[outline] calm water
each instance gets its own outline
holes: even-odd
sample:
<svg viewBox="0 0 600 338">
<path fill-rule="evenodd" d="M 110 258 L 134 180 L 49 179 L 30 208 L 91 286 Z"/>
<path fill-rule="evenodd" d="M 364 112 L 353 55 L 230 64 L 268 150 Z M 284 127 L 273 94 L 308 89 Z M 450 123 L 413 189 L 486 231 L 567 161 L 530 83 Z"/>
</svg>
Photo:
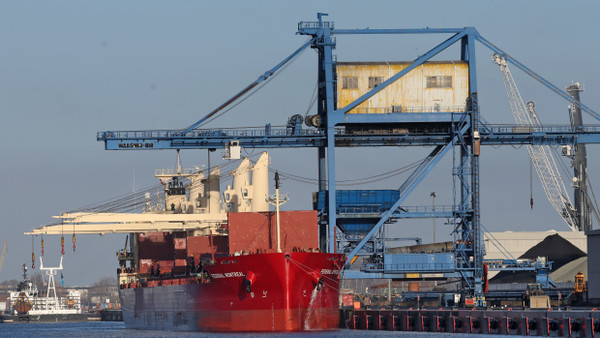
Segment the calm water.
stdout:
<svg viewBox="0 0 600 338">
<path fill-rule="evenodd" d="M 78 323 L 26 323 L 28 324 L 14 323 L 0 324 L 0 336 L 3 337 L 264 337 L 278 337 L 282 336 L 291 337 L 319 337 L 350 338 L 383 337 L 417 337 L 424 338 L 491 337 L 487 335 L 465 335 L 406 332 L 343 330 L 323 332 L 312 332 L 283 334 L 279 333 L 267 334 L 257 334 L 253 333 L 237 334 L 219 334 L 161 331 L 131 330 L 125 329 L 123 322 L 82 322 Z"/>
</svg>

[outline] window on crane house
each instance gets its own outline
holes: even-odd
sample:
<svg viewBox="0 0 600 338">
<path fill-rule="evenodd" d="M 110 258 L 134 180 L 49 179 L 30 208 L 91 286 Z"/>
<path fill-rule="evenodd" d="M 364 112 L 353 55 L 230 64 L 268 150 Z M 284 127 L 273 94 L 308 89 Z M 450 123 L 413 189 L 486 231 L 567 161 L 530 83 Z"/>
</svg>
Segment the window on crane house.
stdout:
<svg viewBox="0 0 600 338">
<path fill-rule="evenodd" d="M 342 89 L 358 89 L 358 77 L 343 77 L 342 80 Z"/>
<path fill-rule="evenodd" d="M 370 89 L 375 88 L 375 87 L 383 82 L 383 77 L 369 77 L 369 87 Z"/>
<path fill-rule="evenodd" d="M 452 76 L 429 76 L 427 77 L 426 78 L 426 88 L 452 88 Z"/>
</svg>

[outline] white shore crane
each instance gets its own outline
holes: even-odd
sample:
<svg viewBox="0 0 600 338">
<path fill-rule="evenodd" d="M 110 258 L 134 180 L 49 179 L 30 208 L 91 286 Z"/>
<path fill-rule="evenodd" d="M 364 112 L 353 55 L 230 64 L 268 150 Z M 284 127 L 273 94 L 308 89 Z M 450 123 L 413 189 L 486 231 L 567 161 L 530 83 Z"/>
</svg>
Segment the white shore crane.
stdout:
<svg viewBox="0 0 600 338">
<path fill-rule="evenodd" d="M 564 182 L 560 174 L 553 156 L 549 145 L 526 145 L 529 155 L 539 177 L 547 197 L 551 204 L 572 231 L 581 231 L 575 216 L 575 210 L 567 192 Z M 534 109 L 535 104 L 531 101 L 525 104 L 517 87 L 513 77 L 504 58 L 497 54 L 492 55 L 492 61 L 499 65 L 509 101 L 516 123 L 521 126 L 529 132 L 536 128 L 542 126 Z"/>
</svg>

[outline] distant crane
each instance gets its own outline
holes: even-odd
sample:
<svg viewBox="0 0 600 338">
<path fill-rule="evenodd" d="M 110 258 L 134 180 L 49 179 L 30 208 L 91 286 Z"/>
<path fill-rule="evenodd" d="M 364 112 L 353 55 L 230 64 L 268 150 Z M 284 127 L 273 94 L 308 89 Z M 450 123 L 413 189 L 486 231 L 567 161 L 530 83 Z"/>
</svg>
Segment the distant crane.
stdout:
<svg viewBox="0 0 600 338">
<path fill-rule="evenodd" d="M 547 197 L 554 208 L 572 231 L 578 231 L 583 230 L 580 225 L 575 216 L 576 211 L 572 204 L 561 176 L 559 172 L 553 155 L 549 145 L 527 145 L 529 155 L 539 177 Z M 504 58 L 498 54 L 494 54 L 492 60 L 499 65 L 507 94 L 516 123 L 524 128 L 523 132 L 532 132 L 531 128 L 541 127 L 541 124 L 534 109 L 535 105 L 532 101 L 525 104 L 517 87 L 513 77 Z"/>
<path fill-rule="evenodd" d="M 563 152 L 572 157 L 574 197 L 574 204 L 576 212 L 575 218 L 578 222 L 580 229 L 587 231 L 592 229 L 592 222 L 591 213 L 592 211 L 598 220 L 597 206 L 593 205 L 588 194 L 588 181 L 586 148 L 585 144 L 576 144 L 574 153 L 570 154 L 568 146 L 563 146 Z M 583 89 L 578 82 L 566 87 L 566 91 L 573 97 L 573 102 L 569 108 L 570 119 L 572 128 L 575 130 L 582 128 L 583 124 L 581 109 L 578 103 L 581 99 L 579 94 Z"/>
<path fill-rule="evenodd" d="M 2 250 L 2 251 L 0 255 L 0 272 L 2 269 L 3 263 L 7 248 L 7 241 L 6 239 Z"/>
</svg>

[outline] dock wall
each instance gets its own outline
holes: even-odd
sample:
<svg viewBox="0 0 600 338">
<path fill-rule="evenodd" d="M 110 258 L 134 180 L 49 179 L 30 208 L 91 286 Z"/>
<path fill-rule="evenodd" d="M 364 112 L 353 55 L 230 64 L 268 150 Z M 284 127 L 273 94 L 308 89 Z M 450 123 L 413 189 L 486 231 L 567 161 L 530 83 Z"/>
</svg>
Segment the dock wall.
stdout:
<svg viewBox="0 0 600 338">
<path fill-rule="evenodd" d="M 491 334 L 533 336 L 577 337 L 600 337 L 600 313 L 596 309 L 586 310 L 483 310 L 451 309 L 424 310 L 414 309 L 386 310 L 358 310 L 342 309 L 340 315 L 340 328 L 363 330 L 374 330 L 457 333 L 464 334 Z"/>
</svg>

